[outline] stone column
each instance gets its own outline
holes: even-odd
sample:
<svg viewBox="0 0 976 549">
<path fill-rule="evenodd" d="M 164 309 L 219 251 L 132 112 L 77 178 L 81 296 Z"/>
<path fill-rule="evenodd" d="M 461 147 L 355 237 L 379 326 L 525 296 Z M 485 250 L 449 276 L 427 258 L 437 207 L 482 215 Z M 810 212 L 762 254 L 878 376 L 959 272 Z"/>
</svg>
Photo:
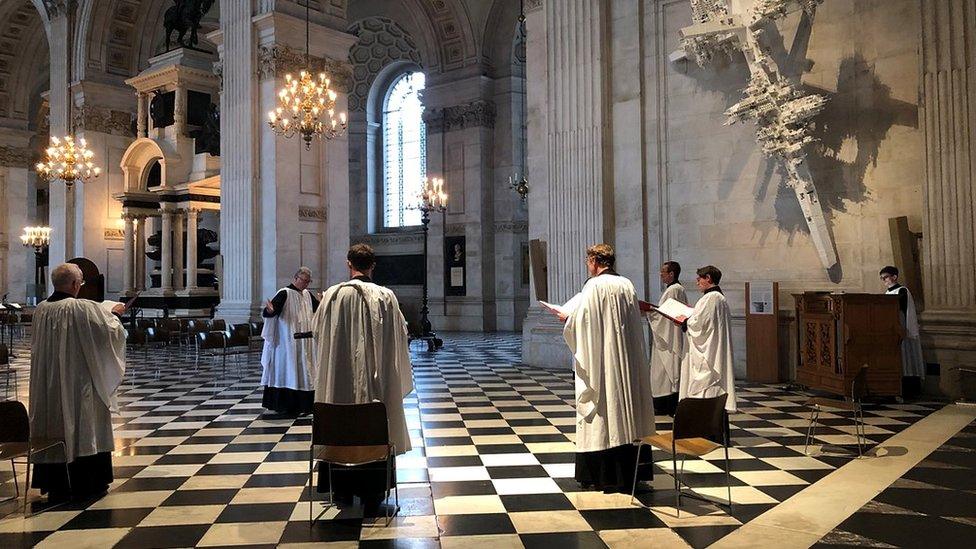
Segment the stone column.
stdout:
<svg viewBox="0 0 976 549">
<path fill-rule="evenodd" d="M 161 266 L 160 270 L 161 282 L 161 289 L 165 292 L 173 290 L 172 253 L 172 236 L 173 212 L 169 210 L 162 210 L 161 215 Z"/>
<path fill-rule="evenodd" d="M 184 248 L 183 244 L 184 226 L 184 210 L 176 210 L 174 214 L 173 241 L 173 285 L 176 290 L 182 290 L 184 287 L 183 273 L 184 275 Z"/>
<path fill-rule="evenodd" d="M 123 240 L 123 252 L 124 256 L 123 265 L 123 292 L 127 295 L 133 292 L 135 287 L 133 276 L 137 259 L 134 254 L 134 234 L 133 219 L 131 215 L 126 214 L 124 217 Z"/>
<path fill-rule="evenodd" d="M 186 135 L 186 98 L 187 90 L 182 84 L 178 82 L 175 92 L 174 105 L 174 125 L 176 137 L 180 137 Z"/>
<path fill-rule="evenodd" d="M 135 256 L 134 261 L 135 281 L 135 288 L 138 290 L 146 290 L 146 258 L 145 254 L 146 238 L 146 220 L 145 216 L 138 216 L 134 218 L 135 224 Z"/>
<path fill-rule="evenodd" d="M 147 111 L 145 103 L 145 94 L 136 92 L 137 104 L 137 132 L 136 137 L 141 138 L 146 137 L 146 132 L 147 128 L 146 121 Z"/>
<path fill-rule="evenodd" d="M 250 320 L 254 299 L 254 226 L 253 219 L 256 178 L 255 165 L 255 105 L 257 100 L 253 83 L 255 50 L 251 16 L 251 3 L 234 0 L 220 0 L 220 27 L 222 31 L 221 58 L 223 66 L 223 86 L 221 96 L 221 198 L 220 239 L 223 262 L 223 277 L 220 282 L 221 300 L 217 314 L 231 323 Z"/>
<path fill-rule="evenodd" d="M 197 226 L 199 210 L 193 208 L 189 208 L 186 213 L 187 225 L 187 248 L 186 252 L 187 262 L 187 271 L 186 289 L 191 291 L 197 288 L 197 282 L 198 270 L 197 265 L 198 261 L 197 250 Z"/>
<path fill-rule="evenodd" d="M 922 21 L 920 126 L 924 129 L 926 174 L 922 181 L 924 210 L 922 248 L 923 282 L 926 309 L 922 316 L 923 344 L 929 361 L 941 363 L 940 388 L 952 397 L 962 396 L 958 367 L 976 362 L 976 230 L 973 199 L 976 176 L 976 116 L 976 62 L 972 54 L 976 46 L 976 0 L 922 0 Z"/>
<path fill-rule="evenodd" d="M 580 290 L 587 276 L 584 264 L 585 246 L 600 242 L 613 242 L 613 233 L 603 217 L 613 196 L 604 187 L 609 184 L 604 159 L 604 135 L 608 117 L 605 79 L 608 72 L 603 47 L 606 40 L 602 18 L 606 3 L 585 0 L 546 1 L 540 10 L 537 3 L 527 9 L 527 64 L 526 69 L 528 112 L 528 171 L 532 174 L 529 204 L 529 239 L 542 239 L 547 245 L 547 273 L 548 301 L 562 304 Z M 523 363 L 546 367 L 572 367 L 572 358 L 562 338 L 562 326 L 551 315 L 541 312 L 534 303 L 523 325 Z"/>
<path fill-rule="evenodd" d="M 69 129 L 69 83 L 71 79 L 70 68 L 70 32 L 73 19 L 74 3 L 54 5 L 50 13 L 49 51 L 50 55 L 49 131 L 51 136 L 63 137 Z M 54 267 L 73 257 L 71 241 L 73 228 L 68 219 L 70 210 L 74 209 L 73 200 L 69 197 L 63 182 L 59 180 L 51 182 L 49 193 L 49 222 L 52 229 L 49 251 L 49 265 Z"/>
</svg>

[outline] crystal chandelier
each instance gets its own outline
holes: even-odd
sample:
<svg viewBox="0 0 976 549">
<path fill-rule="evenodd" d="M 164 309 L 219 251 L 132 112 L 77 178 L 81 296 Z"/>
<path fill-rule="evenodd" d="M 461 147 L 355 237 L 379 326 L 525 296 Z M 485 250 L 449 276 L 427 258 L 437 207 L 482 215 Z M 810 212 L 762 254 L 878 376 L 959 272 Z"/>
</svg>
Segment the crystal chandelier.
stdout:
<svg viewBox="0 0 976 549">
<path fill-rule="evenodd" d="M 80 138 L 76 141 L 72 136 L 68 135 L 63 138 L 51 136 L 51 144 L 46 150 L 46 161 L 37 164 L 36 169 L 39 176 L 49 181 L 60 179 L 64 181 L 67 187 L 71 188 L 76 180 L 86 181 L 99 175 L 101 169 L 94 164 L 94 154 L 87 146 L 86 139 Z"/>
<path fill-rule="evenodd" d="M 297 134 L 304 140 L 306 150 L 310 150 L 312 138 L 332 139 L 343 134 L 347 127 L 346 113 L 335 113 L 335 101 L 338 94 L 330 87 L 331 81 L 323 71 L 313 78 L 309 60 L 309 4 L 306 0 L 306 69 L 301 71 L 297 79 L 290 74 L 285 75 L 286 83 L 278 94 L 279 107 L 269 112 L 269 125 L 274 133 L 290 138 Z"/>
<path fill-rule="evenodd" d="M 24 227 L 24 231 L 20 238 L 24 246 L 33 247 L 38 254 L 44 248 L 48 247 L 50 240 L 51 227 Z"/>
</svg>

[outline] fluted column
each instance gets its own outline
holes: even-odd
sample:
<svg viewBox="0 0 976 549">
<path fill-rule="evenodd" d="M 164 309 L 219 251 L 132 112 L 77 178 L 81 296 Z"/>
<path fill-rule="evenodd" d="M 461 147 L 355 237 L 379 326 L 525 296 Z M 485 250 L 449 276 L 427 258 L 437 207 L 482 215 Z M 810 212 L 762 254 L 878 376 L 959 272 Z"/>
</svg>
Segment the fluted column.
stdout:
<svg viewBox="0 0 976 549">
<path fill-rule="evenodd" d="M 220 27 L 222 31 L 221 58 L 223 65 L 223 86 L 221 94 L 221 193 L 220 240 L 223 259 L 223 274 L 220 284 L 221 301 L 218 315 L 232 321 L 247 321 L 251 315 L 253 298 L 254 232 L 253 221 L 255 185 L 255 132 L 254 107 L 255 103 L 254 68 L 255 50 L 251 16 L 251 3 L 234 0 L 220 0 Z"/>
<path fill-rule="evenodd" d="M 177 210 L 174 214 L 173 241 L 173 259 L 174 263 L 173 268 L 173 285 L 175 289 L 180 290 L 184 288 L 183 276 L 184 270 L 184 266 L 183 262 L 184 258 L 183 240 L 184 224 L 184 210 Z"/>
<path fill-rule="evenodd" d="M 962 394 L 960 367 L 969 367 L 976 362 L 976 233 L 974 209 L 974 181 L 976 177 L 976 77 L 976 0 L 922 0 L 920 127 L 924 130 L 926 175 L 922 179 L 924 213 L 922 247 L 923 284 L 925 309 L 922 315 L 922 342 L 927 361 L 940 364 L 940 388 L 951 397 L 972 396 Z"/>
<path fill-rule="evenodd" d="M 146 220 L 145 216 L 136 216 L 135 221 L 135 286 L 137 290 L 146 290 L 146 257 L 145 253 L 146 239 Z"/>
<path fill-rule="evenodd" d="M 197 250 L 197 225 L 199 210 L 192 208 L 187 210 L 187 249 L 186 253 L 187 261 L 187 274 L 186 289 L 192 290 L 197 288 L 198 271 L 197 266 L 198 261 Z"/>
<path fill-rule="evenodd" d="M 181 84 L 177 82 L 177 87 L 175 91 L 174 106 L 174 123 L 175 131 L 177 136 L 184 136 L 186 133 L 186 96 L 187 92 L 185 87 Z"/>
<path fill-rule="evenodd" d="M 171 291 L 173 287 L 172 258 L 172 236 L 173 212 L 168 210 L 161 211 L 161 266 L 160 270 L 161 284 L 162 291 Z"/>
<path fill-rule="evenodd" d="M 976 45 L 976 0 L 923 0 L 922 5 L 922 94 L 921 117 L 925 135 L 926 176 L 923 180 L 925 212 L 922 245 L 926 309 L 932 310 L 960 310 L 976 308 L 976 264 L 973 181 L 976 176 L 976 140 L 972 137 L 976 129 L 976 118 L 972 114 L 976 109 L 976 62 L 972 56 Z"/>
<path fill-rule="evenodd" d="M 548 120 L 546 143 L 548 150 L 548 203 L 547 207 L 549 247 L 548 284 L 550 300 L 561 303 L 579 291 L 587 276 L 583 263 L 585 247 L 608 239 L 604 229 L 604 156 L 603 152 L 604 80 L 604 60 L 601 53 L 604 38 L 600 10 L 604 3 L 588 0 L 567 0 L 545 3 L 547 37 L 550 45 L 547 55 L 548 86 L 545 98 Z"/>
<path fill-rule="evenodd" d="M 50 92 L 48 97 L 49 111 L 49 132 L 51 136 L 63 137 L 69 131 L 69 83 L 71 79 L 70 54 L 70 31 L 73 20 L 73 3 L 51 11 L 49 39 L 50 66 Z M 73 223 L 69 216 L 74 209 L 73 198 L 67 191 L 63 181 L 58 180 L 51 183 L 49 191 L 49 223 L 52 229 L 49 250 L 49 264 L 54 267 L 73 257 Z"/>
<path fill-rule="evenodd" d="M 137 259 L 134 254 L 134 235 L 133 218 L 129 215 L 124 215 L 123 242 L 123 252 L 124 256 L 123 265 L 123 287 L 124 293 L 128 295 L 135 290 L 133 275 Z"/>
</svg>

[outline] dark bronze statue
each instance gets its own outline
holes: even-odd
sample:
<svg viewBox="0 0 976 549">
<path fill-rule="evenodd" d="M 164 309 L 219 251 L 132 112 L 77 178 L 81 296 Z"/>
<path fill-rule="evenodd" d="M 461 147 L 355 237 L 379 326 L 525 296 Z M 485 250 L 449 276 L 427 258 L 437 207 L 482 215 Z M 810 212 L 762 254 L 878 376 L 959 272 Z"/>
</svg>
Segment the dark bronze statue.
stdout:
<svg viewBox="0 0 976 549">
<path fill-rule="evenodd" d="M 203 125 L 200 129 L 192 131 L 190 135 L 195 139 L 195 153 L 207 152 L 212 156 L 220 156 L 220 115 L 218 106 L 212 102 L 208 108 L 206 117 Z"/>
<path fill-rule="evenodd" d="M 198 34 L 201 20 L 212 6 L 215 0 L 173 0 L 174 5 L 167 9 L 164 15 L 164 28 L 166 32 L 166 51 L 170 50 L 171 35 L 174 31 L 178 33 L 177 45 L 190 48 L 195 47 L 199 41 Z"/>
</svg>

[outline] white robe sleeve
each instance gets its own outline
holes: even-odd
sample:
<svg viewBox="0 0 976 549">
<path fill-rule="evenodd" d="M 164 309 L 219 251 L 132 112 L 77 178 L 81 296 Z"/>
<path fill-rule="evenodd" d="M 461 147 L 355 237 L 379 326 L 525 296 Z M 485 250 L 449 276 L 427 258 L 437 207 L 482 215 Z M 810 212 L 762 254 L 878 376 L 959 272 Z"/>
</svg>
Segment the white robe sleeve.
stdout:
<svg viewBox="0 0 976 549">
<path fill-rule="evenodd" d="M 92 304 L 83 309 L 87 322 L 79 322 L 76 326 L 80 343 L 80 350 L 84 355 L 93 381 L 93 385 L 101 401 L 113 411 L 117 408 L 116 391 L 123 379 L 125 368 L 125 331 L 118 318 L 108 310 L 93 302 L 79 299 L 79 303 Z"/>
</svg>

